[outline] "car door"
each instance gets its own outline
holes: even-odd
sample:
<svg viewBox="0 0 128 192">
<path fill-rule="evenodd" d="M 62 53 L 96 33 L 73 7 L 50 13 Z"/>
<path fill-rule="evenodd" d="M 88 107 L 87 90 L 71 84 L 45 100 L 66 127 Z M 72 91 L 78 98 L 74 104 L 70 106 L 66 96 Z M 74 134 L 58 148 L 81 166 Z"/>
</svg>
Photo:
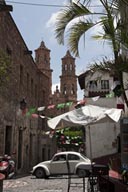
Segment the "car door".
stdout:
<svg viewBox="0 0 128 192">
<path fill-rule="evenodd" d="M 65 154 L 60 154 L 62 155 L 58 155 L 54 156 L 55 157 L 51 160 L 50 167 L 50 173 L 51 175 L 58 174 L 66 174 L 67 173 L 67 169 L 66 156 Z"/>
<path fill-rule="evenodd" d="M 75 168 L 76 166 L 80 161 L 80 157 L 78 155 L 74 154 L 68 154 L 68 160 L 70 168 L 70 173 L 74 174 L 73 173 L 75 172 Z"/>
</svg>

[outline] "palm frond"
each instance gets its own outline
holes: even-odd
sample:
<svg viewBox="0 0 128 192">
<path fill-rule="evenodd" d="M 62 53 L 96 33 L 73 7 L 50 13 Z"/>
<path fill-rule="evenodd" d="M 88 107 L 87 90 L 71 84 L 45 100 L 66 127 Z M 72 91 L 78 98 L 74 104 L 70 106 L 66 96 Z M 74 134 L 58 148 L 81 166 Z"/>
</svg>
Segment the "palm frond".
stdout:
<svg viewBox="0 0 128 192">
<path fill-rule="evenodd" d="M 116 65 L 115 60 L 108 60 L 107 58 L 103 58 L 103 60 L 99 62 L 95 62 L 89 66 L 90 70 L 95 71 L 99 70 L 104 71 L 109 71 L 116 75 L 123 72 L 128 72 L 128 61 L 127 57 L 121 56 L 121 54 L 118 58 L 118 66 Z"/>
<path fill-rule="evenodd" d="M 90 65 L 90 69 L 94 71 L 100 70 L 103 71 L 109 71 L 110 69 L 114 69 L 114 60 L 110 61 L 112 60 L 106 60 L 106 58 L 103 58 L 103 60 L 99 62 L 96 62 Z"/>
<path fill-rule="evenodd" d="M 120 3 L 124 3 L 127 7 L 128 5 L 128 1 L 126 0 L 121 0 Z"/>
<path fill-rule="evenodd" d="M 89 21 L 86 21 L 86 23 L 82 21 L 79 21 L 76 25 L 76 23 L 70 28 L 69 32 L 68 36 L 69 34 L 68 45 L 70 50 L 75 56 L 79 56 L 78 45 L 80 39 L 86 32 L 87 31 L 95 25 L 95 24 Z"/>
<path fill-rule="evenodd" d="M 56 39 L 58 40 L 59 44 L 64 44 L 64 33 L 67 26 L 73 19 L 78 18 L 84 15 L 84 16 L 92 13 L 86 8 L 86 7 L 79 3 L 79 5 L 75 3 L 72 3 L 71 6 L 69 6 L 59 12 L 57 17 L 56 20 L 55 27 L 55 31 Z"/>
</svg>

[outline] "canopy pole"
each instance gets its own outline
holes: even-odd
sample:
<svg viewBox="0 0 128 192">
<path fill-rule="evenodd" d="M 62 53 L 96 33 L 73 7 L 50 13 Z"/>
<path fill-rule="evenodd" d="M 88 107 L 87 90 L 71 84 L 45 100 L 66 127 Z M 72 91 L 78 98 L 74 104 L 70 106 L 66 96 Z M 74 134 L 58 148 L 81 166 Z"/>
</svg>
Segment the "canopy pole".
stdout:
<svg viewBox="0 0 128 192">
<path fill-rule="evenodd" d="M 90 151 L 90 157 L 92 163 L 92 146 L 91 137 L 90 126 L 88 126 L 89 134 L 89 139 Z"/>
</svg>

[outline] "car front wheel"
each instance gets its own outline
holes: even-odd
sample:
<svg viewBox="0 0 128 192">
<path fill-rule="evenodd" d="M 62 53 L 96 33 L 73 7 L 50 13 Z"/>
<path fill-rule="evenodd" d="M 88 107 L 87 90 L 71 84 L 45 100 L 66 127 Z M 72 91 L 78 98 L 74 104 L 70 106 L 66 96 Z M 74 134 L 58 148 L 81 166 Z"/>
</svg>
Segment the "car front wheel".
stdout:
<svg viewBox="0 0 128 192">
<path fill-rule="evenodd" d="M 45 178 L 46 176 L 44 169 L 40 167 L 41 168 L 37 168 L 35 172 L 36 179 L 37 178 Z"/>
<path fill-rule="evenodd" d="M 89 175 L 89 171 L 87 170 L 82 169 L 78 169 L 77 172 L 78 177 L 82 178 L 90 176 Z"/>
</svg>

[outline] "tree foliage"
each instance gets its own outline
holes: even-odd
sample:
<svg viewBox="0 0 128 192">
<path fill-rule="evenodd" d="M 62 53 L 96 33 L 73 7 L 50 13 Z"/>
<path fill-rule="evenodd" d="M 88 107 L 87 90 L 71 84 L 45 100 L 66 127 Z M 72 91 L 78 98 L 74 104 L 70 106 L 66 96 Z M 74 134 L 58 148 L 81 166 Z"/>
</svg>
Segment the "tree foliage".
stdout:
<svg viewBox="0 0 128 192">
<path fill-rule="evenodd" d="M 119 51 L 120 47 L 121 38 L 121 34 L 120 32 L 122 27 L 121 23 L 120 14 L 120 10 L 119 8 L 120 4 L 118 0 L 99 0 L 101 6 L 100 11 L 92 11 L 91 2 L 94 2 L 94 0 L 86 0 L 82 2 L 84 3 L 80 3 L 80 1 L 74 1 L 69 4 L 70 5 L 63 9 L 59 12 L 56 22 L 55 29 L 56 38 L 60 44 L 64 44 L 65 40 L 67 40 L 67 42 L 69 49 L 75 56 L 79 56 L 79 42 L 81 37 L 84 37 L 84 41 L 86 41 L 85 34 L 88 31 L 93 28 L 101 26 L 103 30 L 103 34 L 96 34 L 95 38 L 99 40 L 100 39 L 111 41 L 114 54 Z"/>
<path fill-rule="evenodd" d="M 123 11 L 127 8 L 128 11 L 128 4 L 126 0 L 99 0 L 101 8 L 97 10 L 99 11 L 94 11 L 91 6 L 95 1 L 93 0 L 84 0 L 82 1 L 79 0 L 75 1 L 70 1 L 70 4 L 59 12 L 56 22 L 55 29 L 56 38 L 60 44 L 64 44 L 65 40 L 66 40 L 69 49 L 75 56 L 79 56 L 79 44 L 81 37 L 84 37 L 84 42 L 86 43 L 85 35 L 87 31 L 96 27 L 101 27 L 103 31 L 93 36 L 94 39 L 108 41 L 111 46 L 113 54 L 113 60 L 108 60 L 104 59 L 100 63 L 96 63 L 89 68 L 98 69 L 98 68 L 104 70 L 110 68 L 113 74 L 117 77 L 121 84 L 121 88 L 123 91 L 124 98 L 128 107 L 128 100 L 124 89 L 122 72 L 128 72 L 128 59 L 122 53 L 122 46 L 126 51 L 128 47 L 128 29 L 126 29 L 126 19 L 122 16 Z"/>
</svg>

